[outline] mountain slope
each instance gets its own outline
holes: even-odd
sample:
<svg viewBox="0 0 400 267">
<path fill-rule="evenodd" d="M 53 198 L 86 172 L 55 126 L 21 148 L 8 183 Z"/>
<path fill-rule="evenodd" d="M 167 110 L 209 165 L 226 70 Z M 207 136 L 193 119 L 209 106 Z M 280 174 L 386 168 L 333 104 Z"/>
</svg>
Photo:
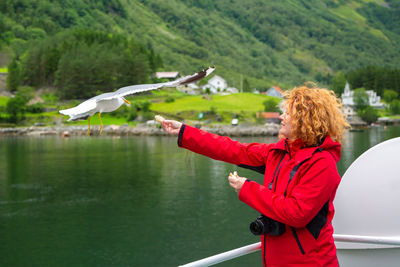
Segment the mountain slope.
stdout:
<svg viewBox="0 0 400 267">
<path fill-rule="evenodd" d="M 279 1 L 251 0 L 244 1 L 236 0 L 115 0 L 111 1 L 79 0 L 51 1 L 39 0 L 3 0 L 0 4 L 0 10 L 4 17 L 0 18 L 0 39 L 21 51 L 28 46 L 30 40 L 45 35 L 52 35 L 67 28 L 90 28 L 108 32 L 121 33 L 153 48 L 162 57 L 165 70 L 177 70 L 187 74 L 197 70 L 199 66 L 216 65 L 219 74 L 226 78 L 230 86 L 240 87 L 242 74 L 249 82 L 252 87 L 263 88 L 276 83 L 284 87 L 297 85 L 307 80 L 315 80 L 328 85 L 331 77 L 338 71 L 346 72 L 369 65 L 399 68 L 400 62 L 400 0 L 330 0 L 326 1 L 314 0 L 283 0 Z"/>
<path fill-rule="evenodd" d="M 230 0 L 210 1 L 196 1 L 192 0 L 168 1 L 168 4 L 161 0 L 140 0 L 147 9 L 157 14 L 171 31 L 196 44 L 199 49 L 207 47 L 209 54 L 203 58 L 208 58 L 224 68 L 260 79 L 269 79 L 273 82 L 299 83 L 307 79 L 315 79 L 319 77 L 322 80 L 337 70 L 348 71 L 363 66 L 371 65 L 391 67 L 398 67 L 400 57 L 398 28 L 373 19 L 375 14 L 380 12 L 388 16 L 396 17 L 400 10 L 394 1 L 389 1 L 392 7 L 383 1 L 327 1 L 327 5 L 318 0 L 306 1 L 234 1 Z M 171 62 L 165 59 L 174 66 L 180 62 Z M 186 53 L 183 46 L 180 52 Z"/>
</svg>

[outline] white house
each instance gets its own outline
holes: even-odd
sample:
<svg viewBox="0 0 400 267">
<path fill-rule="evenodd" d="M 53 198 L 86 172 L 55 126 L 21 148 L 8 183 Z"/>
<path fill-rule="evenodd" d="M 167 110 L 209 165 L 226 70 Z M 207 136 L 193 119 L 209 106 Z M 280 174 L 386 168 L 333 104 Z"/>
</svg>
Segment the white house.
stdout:
<svg viewBox="0 0 400 267">
<path fill-rule="evenodd" d="M 341 97 L 342 99 L 343 105 L 354 106 L 353 95 L 354 97 L 354 91 L 350 90 L 350 87 L 348 82 L 346 81 L 344 92 Z M 366 90 L 367 95 L 368 93 L 369 99 L 369 105 L 375 108 L 384 108 L 384 104 L 380 102 L 380 96 L 377 95 L 375 91 L 371 90 Z"/>
<path fill-rule="evenodd" d="M 344 90 L 344 91 L 341 96 L 343 105 L 352 106 L 354 106 L 353 97 L 354 92 L 350 90 L 349 84 L 346 80 L 346 84 Z"/>
<path fill-rule="evenodd" d="M 283 92 L 281 88 L 277 86 L 274 86 L 270 88 L 266 91 L 266 95 L 282 98 L 282 96 Z"/>
<path fill-rule="evenodd" d="M 351 106 L 347 105 L 343 105 L 342 107 L 342 111 L 344 115 L 348 118 L 350 118 L 356 116 L 357 114 L 353 108 Z"/>
<path fill-rule="evenodd" d="M 207 88 L 209 88 L 211 92 L 211 93 L 216 94 L 217 92 L 221 92 L 225 89 L 227 88 L 227 84 L 226 80 L 221 77 L 217 75 L 214 75 L 208 82 L 207 84 L 202 87 L 203 91 L 207 90 Z"/>
<path fill-rule="evenodd" d="M 369 102 L 372 107 L 377 108 L 384 108 L 385 106 L 381 101 L 381 100 L 380 96 L 377 95 L 375 91 L 371 90 L 367 90 L 366 92 L 369 96 Z"/>
</svg>

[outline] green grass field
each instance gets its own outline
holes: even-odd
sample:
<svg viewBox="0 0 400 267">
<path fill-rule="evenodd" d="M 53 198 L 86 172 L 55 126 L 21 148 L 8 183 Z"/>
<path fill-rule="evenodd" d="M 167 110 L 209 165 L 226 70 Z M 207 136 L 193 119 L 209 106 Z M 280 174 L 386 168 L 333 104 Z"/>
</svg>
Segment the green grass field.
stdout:
<svg viewBox="0 0 400 267">
<path fill-rule="evenodd" d="M 168 103 L 164 102 L 154 103 L 151 106 L 151 110 L 160 112 L 176 114 L 177 112 L 190 111 L 204 112 L 213 109 L 217 112 L 229 112 L 233 113 L 248 112 L 256 112 L 264 110 L 263 102 L 271 97 L 266 95 L 247 93 L 237 93 L 239 94 L 221 95 L 214 95 L 210 96 L 211 100 L 207 100 L 201 96 L 188 96 L 177 99 L 173 102 Z"/>
<path fill-rule="evenodd" d="M 191 120 L 197 120 L 199 112 L 210 113 L 214 115 L 207 115 L 206 119 L 210 119 L 215 123 L 216 116 L 220 116 L 219 123 L 229 123 L 232 118 L 232 114 L 240 114 L 240 116 L 248 121 L 253 121 L 255 113 L 264 110 L 263 102 L 271 97 L 266 95 L 247 93 L 242 93 L 226 95 L 211 95 L 203 97 L 199 95 L 191 96 L 184 94 L 176 90 L 161 90 L 148 94 L 140 95 L 129 98 L 133 105 L 146 101 L 151 102 L 150 111 L 154 114 L 162 114 L 167 117 Z M 78 101 L 73 100 L 64 104 L 53 111 L 34 114 L 28 113 L 25 114 L 26 118 L 25 125 L 32 125 L 37 122 L 51 125 L 60 120 L 67 125 L 86 125 L 88 120 L 83 120 L 67 122 L 68 116 L 64 116 L 58 113 L 58 109 L 62 109 L 69 108 L 78 104 Z M 102 114 L 102 120 L 104 125 L 121 125 L 123 124 L 134 125 L 136 122 L 128 122 L 129 111 L 129 107 L 125 107 L 111 113 L 106 113 Z M 0 96 L 0 106 L 5 107 L 9 97 Z M 96 125 L 101 124 L 97 115 L 91 117 L 91 124 Z M 172 98 L 174 102 L 166 102 L 166 99 Z M 274 98 L 278 104 L 279 98 Z M 52 105 L 44 105 L 48 108 Z"/>
<path fill-rule="evenodd" d="M 4 96 L 0 96 L 0 106 L 6 106 L 6 105 L 8 101 L 9 97 Z"/>
<path fill-rule="evenodd" d="M 153 115 L 160 114 L 168 118 L 180 120 L 188 120 L 197 121 L 200 112 L 205 113 L 203 120 L 211 121 L 218 124 L 229 124 L 233 117 L 239 117 L 242 122 L 261 123 L 255 116 L 256 113 L 264 110 L 263 102 L 269 99 L 274 99 L 277 105 L 281 99 L 259 94 L 243 93 L 224 95 L 209 95 L 203 96 L 199 95 L 193 96 L 184 94 L 176 90 L 162 90 L 151 93 L 128 97 L 132 104 L 132 108 L 139 106 L 143 102 L 151 102 L 150 111 L 144 114 L 143 111 L 136 111 L 137 115 L 143 116 L 148 119 L 152 119 Z M 66 125 L 87 125 L 87 120 L 82 120 L 67 122 L 68 117 L 58 113 L 58 109 L 63 109 L 70 108 L 81 103 L 77 100 L 72 100 L 56 106 L 54 103 L 44 104 L 47 109 L 52 108 L 52 111 L 37 113 L 25 113 L 25 120 L 22 122 L 24 126 L 30 126 L 36 123 L 43 123 L 46 125 L 56 125 L 60 120 Z M 132 114 L 131 108 L 124 106 L 111 113 L 102 113 L 102 120 L 104 125 L 120 125 L 127 124 L 133 127 L 137 122 L 127 120 Z M 7 115 L 5 110 L 9 97 L 4 96 L 0 96 L 0 121 L 7 122 Z M 390 115 L 388 110 L 379 110 L 379 117 L 388 117 L 392 119 L 398 119 L 400 115 Z M 100 123 L 97 113 L 91 119 L 91 125 L 97 128 Z M 171 102 L 166 102 L 167 99 L 174 100 Z"/>
<path fill-rule="evenodd" d="M 126 117 L 115 117 L 111 115 L 107 114 L 102 114 L 101 116 L 103 124 L 106 125 L 124 125 L 122 124 L 134 125 L 134 123 L 132 122 L 128 122 Z M 63 116 L 63 123 L 66 125 L 86 125 L 88 124 L 88 120 L 80 120 L 69 122 L 65 122 L 68 118 L 68 116 Z M 94 126 L 99 125 L 100 125 L 100 121 L 98 116 L 96 113 L 95 115 L 91 117 L 90 124 Z"/>
</svg>

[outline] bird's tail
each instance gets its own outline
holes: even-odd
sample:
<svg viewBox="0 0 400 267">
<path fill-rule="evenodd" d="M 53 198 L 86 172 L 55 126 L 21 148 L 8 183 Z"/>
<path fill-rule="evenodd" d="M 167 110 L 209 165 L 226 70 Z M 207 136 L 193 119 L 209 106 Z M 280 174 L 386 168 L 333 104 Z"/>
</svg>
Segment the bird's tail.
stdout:
<svg viewBox="0 0 400 267">
<path fill-rule="evenodd" d="M 182 85 L 195 82 L 203 78 L 208 76 L 210 74 L 215 70 L 215 67 L 209 67 L 207 68 L 202 70 L 192 75 L 186 76 L 176 80 L 177 84 L 178 85 Z"/>
<path fill-rule="evenodd" d="M 68 113 L 69 109 L 65 109 L 67 110 L 61 110 L 58 112 L 64 115 L 69 115 L 69 111 Z"/>
<path fill-rule="evenodd" d="M 64 115 L 69 115 L 69 116 L 75 112 L 73 111 L 77 108 L 73 107 L 73 108 L 62 110 L 61 110 L 58 112 Z"/>
<path fill-rule="evenodd" d="M 73 115 L 76 113 L 76 107 L 73 107 L 73 108 L 62 110 L 61 110 L 58 112 L 64 115 L 70 116 L 70 118 L 66 121 L 70 121 L 78 119 L 76 118 L 77 117 Z"/>
</svg>

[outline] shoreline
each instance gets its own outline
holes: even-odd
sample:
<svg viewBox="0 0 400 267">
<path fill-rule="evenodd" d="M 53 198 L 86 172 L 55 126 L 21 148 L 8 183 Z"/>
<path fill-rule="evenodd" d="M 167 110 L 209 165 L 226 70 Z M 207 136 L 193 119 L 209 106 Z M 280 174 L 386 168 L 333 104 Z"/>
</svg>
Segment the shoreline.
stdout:
<svg viewBox="0 0 400 267">
<path fill-rule="evenodd" d="M 63 137 L 76 136 L 87 136 L 87 126 L 64 126 L 41 126 L 19 127 L 0 128 L 0 136 L 59 136 Z M 260 125 L 249 125 L 237 126 L 225 125 L 203 126 L 200 129 L 223 136 L 277 136 L 279 131 L 280 125 L 271 123 L 272 124 Z M 103 129 L 102 136 L 168 136 L 169 134 L 162 130 L 159 125 L 138 125 L 133 127 L 125 125 L 105 125 Z M 91 130 L 91 136 L 99 136 L 99 126 L 94 126 Z"/>
<path fill-rule="evenodd" d="M 63 137 L 76 136 L 87 136 L 87 125 L 74 125 L 70 126 L 66 125 L 58 125 L 56 126 L 40 126 L 18 127 L 10 127 L 0 128 L 0 137 L 5 136 L 59 136 Z M 223 136 L 236 137 L 267 136 L 277 136 L 279 132 L 280 124 L 268 123 L 264 125 L 251 125 L 245 124 L 236 126 L 228 125 L 201 125 L 200 129 Z M 168 136 L 169 134 L 162 130 L 159 124 L 153 125 L 148 125 L 143 123 L 135 126 L 121 125 L 105 125 L 103 129 L 102 136 Z M 99 136 L 99 125 L 91 126 L 91 136 Z M 360 129 L 368 128 L 372 126 L 351 125 L 352 127 L 352 131 L 356 131 Z M 377 124 L 382 126 L 389 125 L 398 125 L 399 123 L 392 123 L 388 124 L 384 123 Z M 192 122 L 186 124 L 193 126 Z"/>
</svg>

